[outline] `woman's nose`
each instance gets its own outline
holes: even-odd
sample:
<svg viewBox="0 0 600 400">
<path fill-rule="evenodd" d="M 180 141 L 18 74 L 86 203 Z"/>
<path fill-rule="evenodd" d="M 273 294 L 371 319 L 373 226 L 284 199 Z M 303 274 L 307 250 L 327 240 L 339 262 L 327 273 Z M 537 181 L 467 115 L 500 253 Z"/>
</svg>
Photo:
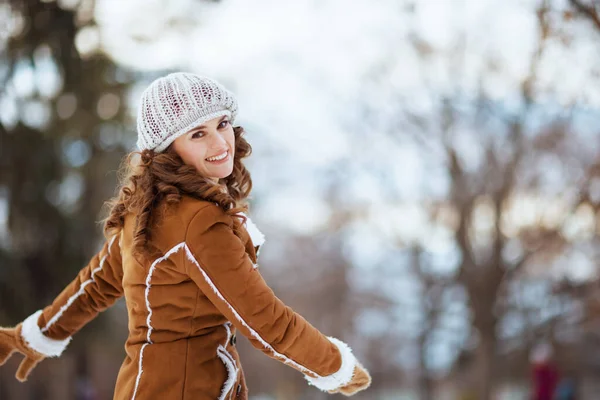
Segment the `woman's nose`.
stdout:
<svg viewBox="0 0 600 400">
<path fill-rule="evenodd" d="M 211 144 L 211 148 L 223 148 L 226 143 L 226 141 L 224 137 L 219 132 L 215 132 L 210 136 L 212 137 Z"/>
</svg>

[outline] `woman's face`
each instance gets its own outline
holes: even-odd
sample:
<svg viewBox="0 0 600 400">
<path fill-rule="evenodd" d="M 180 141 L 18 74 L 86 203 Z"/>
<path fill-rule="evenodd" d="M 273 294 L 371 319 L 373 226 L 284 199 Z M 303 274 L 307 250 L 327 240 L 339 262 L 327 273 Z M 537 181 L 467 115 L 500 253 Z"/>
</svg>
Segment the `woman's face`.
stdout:
<svg viewBox="0 0 600 400">
<path fill-rule="evenodd" d="M 235 147 L 235 141 L 233 128 L 229 121 L 229 117 L 221 116 L 210 120 L 201 125 L 190 130 L 176 139 L 173 143 L 174 149 L 186 164 L 194 166 L 201 175 L 217 181 L 230 175 L 233 170 L 233 163 Z"/>
</svg>

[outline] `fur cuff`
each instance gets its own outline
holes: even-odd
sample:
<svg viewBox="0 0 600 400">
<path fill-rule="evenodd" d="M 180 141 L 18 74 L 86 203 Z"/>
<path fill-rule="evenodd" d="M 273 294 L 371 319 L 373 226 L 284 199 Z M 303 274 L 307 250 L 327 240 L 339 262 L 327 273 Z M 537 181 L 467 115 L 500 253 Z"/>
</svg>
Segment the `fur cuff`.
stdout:
<svg viewBox="0 0 600 400">
<path fill-rule="evenodd" d="M 305 375 L 305 379 L 312 385 L 323 391 L 330 391 L 346 385 L 352 380 L 354 369 L 357 364 L 357 361 L 350 348 L 347 344 L 333 337 L 326 337 L 337 347 L 341 354 L 342 363 L 340 369 L 332 375 L 317 378 L 313 378 Z"/>
<path fill-rule="evenodd" d="M 43 334 L 37 324 L 39 317 L 42 313 L 42 309 L 38 311 L 26 318 L 22 324 L 21 335 L 28 346 L 47 357 L 59 357 L 63 351 L 67 346 L 71 339 L 71 336 L 63 340 L 57 340 L 49 338 Z"/>
</svg>

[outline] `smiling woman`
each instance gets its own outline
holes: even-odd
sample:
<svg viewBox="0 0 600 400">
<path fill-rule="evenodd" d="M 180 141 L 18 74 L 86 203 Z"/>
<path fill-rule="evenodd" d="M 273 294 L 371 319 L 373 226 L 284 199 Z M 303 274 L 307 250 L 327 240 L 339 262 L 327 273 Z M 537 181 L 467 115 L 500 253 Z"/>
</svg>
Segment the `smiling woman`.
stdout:
<svg viewBox="0 0 600 400">
<path fill-rule="evenodd" d="M 217 181 L 230 175 L 233 169 L 233 161 L 235 153 L 235 144 L 234 132 L 228 116 L 224 116 L 219 118 L 214 118 L 202 125 L 193 129 L 173 141 L 173 148 L 186 164 L 194 166 L 200 174 Z"/>
<path fill-rule="evenodd" d="M 124 167 L 123 183 L 117 197 L 110 202 L 111 209 L 104 226 L 106 241 L 103 248 L 49 306 L 34 313 L 15 328 L 0 328 L 0 365 L 16 350 L 26 356 L 17 372 L 17 379 L 24 380 L 35 365 L 46 357 L 59 356 L 79 329 L 123 295 L 126 300 L 130 331 L 125 345 L 126 355 L 117 377 L 114 400 L 169 399 L 221 400 L 248 399 L 248 390 L 236 346 L 236 332 L 240 332 L 265 354 L 301 372 L 309 383 L 322 391 L 351 395 L 368 387 L 371 381 L 369 374 L 356 359 L 348 345 L 338 339 L 324 335 L 275 296 L 256 268 L 259 249 L 265 237 L 245 214 L 252 181 L 242 162 L 251 152 L 242 128 L 232 126 L 237 110 L 236 100 L 230 92 L 213 80 L 188 73 L 174 73 L 156 80 L 144 91 L 138 115 L 138 152 L 131 152 Z"/>
</svg>

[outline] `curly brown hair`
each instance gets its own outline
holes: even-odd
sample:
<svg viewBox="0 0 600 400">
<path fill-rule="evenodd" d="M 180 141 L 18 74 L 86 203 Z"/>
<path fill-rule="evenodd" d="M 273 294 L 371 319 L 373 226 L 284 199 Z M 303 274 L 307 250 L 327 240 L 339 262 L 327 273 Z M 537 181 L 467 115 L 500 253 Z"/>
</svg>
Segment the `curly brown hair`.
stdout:
<svg viewBox="0 0 600 400">
<path fill-rule="evenodd" d="M 252 182 L 250 174 L 241 161 L 251 154 L 252 148 L 243 136 L 244 128 L 234 126 L 235 147 L 233 171 L 230 175 L 216 182 L 199 174 L 195 167 L 186 164 L 175 151 L 172 144 L 159 154 L 152 150 L 132 151 L 125 156 L 118 173 L 120 183 L 119 194 L 104 203 L 109 209 L 109 215 L 100 221 L 104 224 L 103 232 L 106 238 L 111 237 L 123 228 L 126 215 L 130 213 L 137 216 L 134 231 L 134 256 L 152 257 L 158 250 L 149 245 L 151 237 L 152 227 L 167 212 L 170 207 L 179 203 L 183 195 L 187 195 L 216 203 L 238 223 L 234 224 L 235 230 L 245 221 L 245 217 L 237 213 L 249 211 L 246 199 L 252 190 Z"/>
</svg>

